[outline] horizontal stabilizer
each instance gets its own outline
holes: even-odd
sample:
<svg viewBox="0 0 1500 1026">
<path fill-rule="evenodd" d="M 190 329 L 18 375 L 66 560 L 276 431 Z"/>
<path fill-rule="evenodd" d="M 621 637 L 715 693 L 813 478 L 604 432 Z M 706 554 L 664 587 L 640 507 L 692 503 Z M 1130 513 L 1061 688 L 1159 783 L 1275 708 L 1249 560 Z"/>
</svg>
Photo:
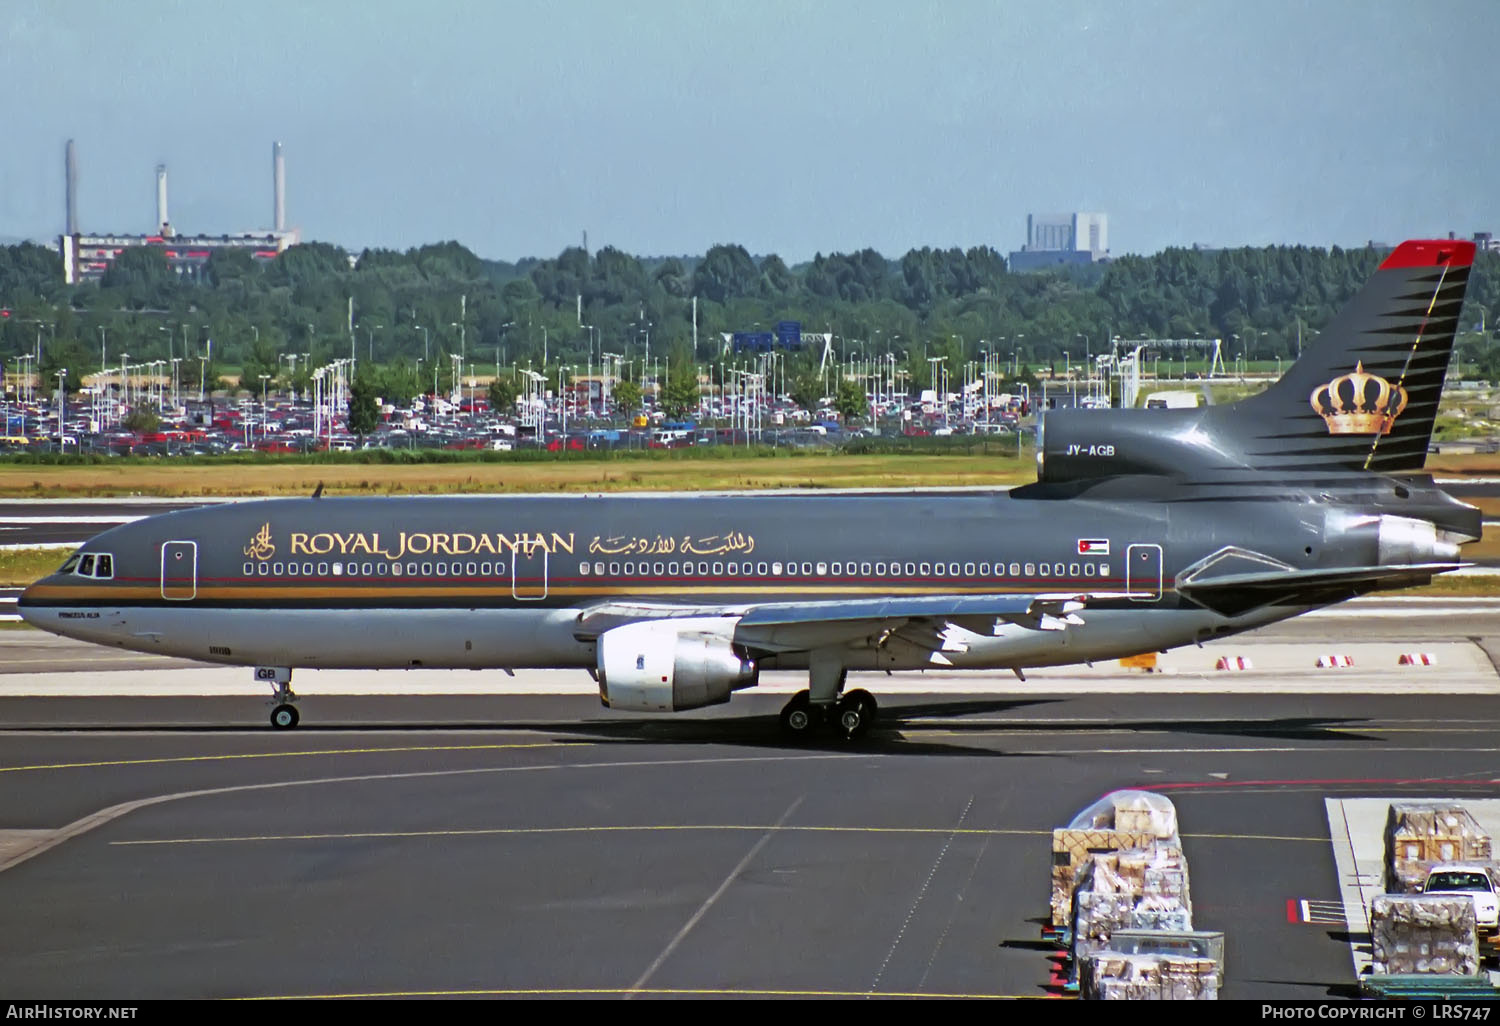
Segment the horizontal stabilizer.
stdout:
<svg viewBox="0 0 1500 1026">
<path fill-rule="evenodd" d="M 1178 583 L 1178 592 L 1215 611 L 1228 615 L 1236 615 L 1273 602 L 1304 598 L 1317 602 L 1318 593 L 1341 587 L 1356 588 L 1367 585 L 1402 587 L 1426 582 L 1436 575 L 1474 565 L 1469 563 L 1438 562 L 1417 564 L 1393 564 L 1357 567 L 1276 570 L 1231 574 Z"/>
</svg>

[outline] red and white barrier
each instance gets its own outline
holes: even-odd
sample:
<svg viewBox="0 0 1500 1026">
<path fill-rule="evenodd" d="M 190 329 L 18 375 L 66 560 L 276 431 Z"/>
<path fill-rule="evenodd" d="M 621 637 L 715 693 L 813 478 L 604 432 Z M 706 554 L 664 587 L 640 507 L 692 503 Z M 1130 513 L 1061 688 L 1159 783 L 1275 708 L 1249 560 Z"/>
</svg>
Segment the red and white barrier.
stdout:
<svg viewBox="0 0 1500 1026">
<path fill-rule="evenodd" d="M 1398 665 L 1405 666 L 1431 666 L 1436 665 L 1436 660 L 1435 656 L 1429 653 L 1402 653 L 1398 660 Z"/>
<path fill-rule="evenodd" d="M 1345 655 L 1325 655 L 1318 658 L 1316 665 L 1319 668 L 1336 668 L 1351 667 L 1353 663 L 1352 657 Z"/>
<path fill-rule="evenodd" d="M 1216 663 L 1216 670 L 1249 670 L 1253 668 L 1251 661 L 1248 657 L 1242 656 L 1235 656 L 1233 657 L 1220 657 Z"/>
</svg>

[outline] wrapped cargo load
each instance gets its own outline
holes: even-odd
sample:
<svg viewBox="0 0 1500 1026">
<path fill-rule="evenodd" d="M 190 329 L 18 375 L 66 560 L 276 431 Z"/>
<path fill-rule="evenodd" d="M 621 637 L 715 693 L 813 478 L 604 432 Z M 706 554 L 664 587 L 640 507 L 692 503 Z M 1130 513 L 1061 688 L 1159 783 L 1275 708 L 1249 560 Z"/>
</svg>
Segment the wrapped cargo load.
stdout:
<svg viewBox="0 0 1500 1026">
<path fill-rule="evenodd" d="M 1079 870 L 1092 855 L 1146 847 L 1156 843 L 1165 843 L 1180 848 L 1175 807 L 1169 799 L 1151 792 L 1125 790 L 1112 793 L 1080 812 L 1067 827 L 1053 830 L 1051 892 L 1051 920 L 1054 927 L 1066 926 L 1071 921 L 1074 889 Z"/>
<path fill-rule="evenodd" d="M 1486 861 L 1491 860 L 1491 839 L 1462 805 L 1452 802 L 1391 802 L 1385 830 L 1384 863 L 1386 891 L 1394 894 L 1413 893 L 1420 888 L 1431 866 L 1437 862 Z"/>
<path fill-rule="evenodd" d="M 1471 901 L 1459 895 L 1393 895 L 1376 896 L 1369 907 L 1373 952 L 1372 971 L 1379 975 L 1422 974 L 1475 975 L 1480 970 L 1474 909 Z"/>
<path fill-rule="evenodd" d="M 1090 953 L 1106 949 L 1114 932 L 1125 929 L 1193 930 L 1187 862 L 1179 846 L 1159 842 L 1147 848 L 1108 854 L 1093 854 L 1079 873 L 1073 899 L 1072 917 L 1074 968 Z"/>
<path fill-rule="evenodd" d="M 1220 983 L 1220 967 L 1214 959 L 1170 954 L 1126 954 L 1107 950 L 1093 953 L 1080 961 L 1080 997 L 1092 1000 L 1217 1000 Z"/>
</svg>

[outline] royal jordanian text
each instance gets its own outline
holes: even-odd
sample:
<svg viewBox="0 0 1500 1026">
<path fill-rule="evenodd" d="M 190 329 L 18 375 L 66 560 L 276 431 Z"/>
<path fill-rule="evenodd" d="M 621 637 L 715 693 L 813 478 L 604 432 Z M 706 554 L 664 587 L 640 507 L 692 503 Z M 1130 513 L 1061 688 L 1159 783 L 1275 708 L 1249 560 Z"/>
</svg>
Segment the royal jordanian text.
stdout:
<svg viewBox="0 0 1500 1026">
<path fill-rule="evenodd" d="M 325 532 L 313 534 L 296 532 L 290 534 L 290 551 L 292 555 L 364 554 L 397 561 L 407 555 L 441 555 L 458 556 L 485 553 L 494 554 L 519 552 L 529 556 L 541 553 L 574 553 L 574 537 L 572 533 L 497 533 L 431 532 L 411 533 L 402 531 L 383 540 L 380 532 Z"/>
</svg>

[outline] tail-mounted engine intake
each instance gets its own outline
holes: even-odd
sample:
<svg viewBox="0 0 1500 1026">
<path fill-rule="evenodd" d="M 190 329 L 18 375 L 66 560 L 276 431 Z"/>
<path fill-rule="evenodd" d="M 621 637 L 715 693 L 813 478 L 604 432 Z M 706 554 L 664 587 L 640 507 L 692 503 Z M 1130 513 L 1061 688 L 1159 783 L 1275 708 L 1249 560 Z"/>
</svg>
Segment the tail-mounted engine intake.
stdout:
<svg viewBox="0 0 1500 1026">
<path fill-rule="evenodd" d="M 727 702 L 732 691 L 755 686 L 759 668 L 743 649 L 732 642 L 735 618 L 703 617 L 631 623 L 604 631 L 597 640 L 598 683 L 602 702 L 613 709 L 633 711 L 678 711 Z"/>
<path fill-rule="evenodd" d="M 1206 416 L 1211 408 L 1147 410 L 1056 410 L 1045 413 L 1038 425 L 1037 451 L 1038 481 L 1056 483 L 1126 475 L 1181 476 L 1208 472 L 1241 462 L 1210 429 Z"/>
</svg>

